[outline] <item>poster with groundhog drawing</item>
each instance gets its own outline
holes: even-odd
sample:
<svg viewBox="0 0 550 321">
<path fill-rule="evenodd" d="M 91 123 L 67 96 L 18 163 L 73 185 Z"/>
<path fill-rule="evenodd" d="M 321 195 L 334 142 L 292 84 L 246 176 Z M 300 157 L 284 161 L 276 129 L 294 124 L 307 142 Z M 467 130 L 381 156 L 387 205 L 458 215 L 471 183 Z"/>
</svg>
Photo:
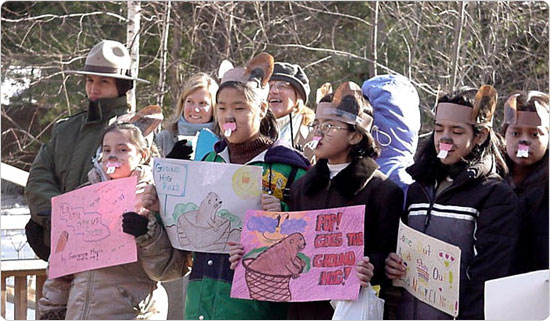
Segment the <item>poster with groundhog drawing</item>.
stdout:
<svg viewBox="0 0 550 321">
<path fill-rule="evenodd" d="M 173 247 L 190 251 L 216 253 L 229 253 L 227 241 L 239 241 L 246 210 L 252 209 L 260 209 L 262 167 L 209 162 L 199 162 L 175 159 L 155 158 L 153 168 L 155 184 L 160 203 L 160 214 L 171 243 Z"/>
<path fill-rule="evenodd" d="M 358 260 L 363 257 L 364 247 L 364 221 L 365 205 L 298 212 L 271 212 L 252 210 L 247 212 L 241 239 L 245 254 L 235 270 L 230 297 L 237 298 L 279 302 L 292 302 L 338 299 L 339 300 L 357 300 L 360 286 L 355 267 Z"/>
<path fill-rule="evenodd" d="M 137 177 L 131 177 L 106 181 L 81 188 L 52 198 L 51 235 L 51 253 L 49 259 L 49 278 L 54 278 L 78 272 L 133 262 L 137 262 L 137 247 L 133 236 L 122 231 L 121 221 L 122 213 L 135 210 L 136 191 Z"/>
</svg>

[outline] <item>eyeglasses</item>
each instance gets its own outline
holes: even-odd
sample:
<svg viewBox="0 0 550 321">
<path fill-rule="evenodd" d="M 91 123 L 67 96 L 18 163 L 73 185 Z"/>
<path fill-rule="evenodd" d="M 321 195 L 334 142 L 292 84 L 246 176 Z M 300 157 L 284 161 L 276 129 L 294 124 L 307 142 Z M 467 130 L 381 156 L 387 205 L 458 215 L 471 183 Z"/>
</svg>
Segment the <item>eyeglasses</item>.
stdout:
<svg viewBox="0 0 550 321">
<path fill-rule="evenodd" d="M 319 131 L 324 134 L 328 134 L 331 130 L 348 130 L 349 132 L 349 128 L 348 127 L 344 127 L 338 126 L 328 123 L 323 123 L 321 124 L 315 124 L 308 126 L 308 127 L 314 131 L 319 132 Z"/>
<path fill-rule="evenodd" d="M 269 83 L 270 89 L 276 90 L 274 89 L 276 89 L 279 91 L 288 90 L 293 88 L 291 84 L 289 82 L 281 81 L 273 81 Z"/>
</svg>

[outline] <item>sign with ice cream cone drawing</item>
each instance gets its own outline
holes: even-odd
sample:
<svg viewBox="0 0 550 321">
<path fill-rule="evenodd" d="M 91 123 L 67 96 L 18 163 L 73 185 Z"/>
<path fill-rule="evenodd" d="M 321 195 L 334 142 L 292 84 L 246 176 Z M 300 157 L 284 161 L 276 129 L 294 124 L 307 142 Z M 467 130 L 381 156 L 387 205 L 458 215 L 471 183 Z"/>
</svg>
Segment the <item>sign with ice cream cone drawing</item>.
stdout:
<svg viewBox="0 0 550 321">
<path fill-rule="evenodd" d="M 176 159 L 154 158 L 153 173 L 156 189 L 160 203 L 160 215 L 173 248 L 199 252 L 220 253 L 229 253 L 227 241 L 239 241 L 245 214 L 248 209 L 256 209 L 260 208 L 262 166 L 257 166 L 207 162 L 198 162 Z"/>
<path fill-rule="evenodd" d="M 137 261 L 137 247 L 133 236 L 122 231 L 121 220 L 123 212 L 135 211 L 136 188 L 137 178 L 133 176 L 90 185 L 52 198 L 51 245 L 52 250 L 49 259 L 49 278 L 54 278 L 74 273 L 105 267 L 118 265 Z"/>
<path fill-rule="evenodd" d="M 400 279 L 392 281 L 395 286 L 404 287 L 407 291 L 420 300 L 434 307 L 455 317 L 458 316 L 459 306 L 460 260 L 461 252 L 460 248 L 417 231 L 407 226 L 400 220 L 396 254 L 402 258 L 406 268 L 406 275 Z"/>
<path fill-rule="evenodd" d="M 359 293 L 359 281 L 356 274 L 356 263 L 363 257 L 364 243 L 364 219 L 365 205 L 357 206 L 297 212 L 272 212 L 253 210 L 247 211 L 241 239 L 245 254 L 235 271 L 230 297 L 280 302 L 293 301 L 309 301 L 334 299 L 345 300 L 356 300 Z"/>
</svg>

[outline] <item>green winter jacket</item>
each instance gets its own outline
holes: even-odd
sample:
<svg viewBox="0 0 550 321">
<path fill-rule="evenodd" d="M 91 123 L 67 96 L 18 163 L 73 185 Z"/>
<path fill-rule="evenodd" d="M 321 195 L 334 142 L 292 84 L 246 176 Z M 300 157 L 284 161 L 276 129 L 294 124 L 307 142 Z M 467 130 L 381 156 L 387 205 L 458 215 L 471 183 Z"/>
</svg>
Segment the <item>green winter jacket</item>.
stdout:
<svg viewBox="0 0 550 321">
<path fill-rule="evenodd" d="M 190 276 L 187 290 L 185 310 L 185 319 L 286 319 L 288 304 L 271 302 L 230 298 L 230 294 L 234 271 L 229 269 L 228 254 L 223 254 L 195 252 L 193 256 L 193 265 Z M 287 184 L 289 177 L 294 175 L 296 180 L 305 174 L 306 170 L 309 166 L 309 162 L 302 156 L 295 151 L 283 145 L 278 141 L 267 150 L 263 152 L 247 163 L 247 165 L 256 165 L 264 167 L 262 181 L 264 193 L 268 192 L 282 200 L 283 197 L 285 187 L 290 187 L 291 184 Z M 223 162 L 229 163 L 229 156 L 223 141 L 214 146 L 216 151 L 207 154 L 204 161 Z M 289 209 L 285 203 L 281 202 L 284 211 Z"/>
<path fill-rule="evenodd" d="M 104 129 L 115 121 L 117 116 L 127 113 L 129 110 L 125 96 L 109 99 L 101 99 L 96 102 L 90 102 L 88 110 L 58 121 L 54 127 L 52 136 L 50 141 L 42 146 L 31 167 L 25 191 L 25 195 L 31 212 L 31 219 L 45 229 L 44 241 L 46 245 L 50 246 L 50 228 L 51 198 L 58 195 L 71 191 L 88 181 L 87 174 L 92 167 L 92 159 L 101 143 L 101 138 Z"/>
</svg>

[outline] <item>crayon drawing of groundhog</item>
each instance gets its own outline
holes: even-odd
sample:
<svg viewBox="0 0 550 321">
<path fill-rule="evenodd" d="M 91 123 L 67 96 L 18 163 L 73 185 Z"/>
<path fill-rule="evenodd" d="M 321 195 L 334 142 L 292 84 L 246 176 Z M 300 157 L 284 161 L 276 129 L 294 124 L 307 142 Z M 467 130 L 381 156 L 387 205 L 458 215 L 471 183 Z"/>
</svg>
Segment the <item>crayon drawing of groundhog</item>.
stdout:
<svg viewBox="0 0 550 321">
<path fill-rule="evenodd" d="M 307 263 L 297 255 L 305 248 L 306 244 L 304 236 L 300 233 L 294 233 L 289 235 L 270 247 L 255 258 L 243 260 L 243 264 L 246 270 L 245 275 L 246 282 L 252 299 L 274 301 L 291 301 L 291 294 L 289 284 L 291 278 L 294 279 L 298 278 L 303 271 Z"/>
<path fill-rule="evenodd" d="M 198 209 L 181 214 L 178 219 L 177 225 L 178 239 L 181 245 L 185 247 L 192 246 L 197 249 L 208 251 L 222 251 L 226 250 L 228 240 L 238 241 L 240 235 L 237 229 L 231 230 L 231 223 L 228 219 L 216 215 L 217 211 L 221 208 L 222 201 L 217 194 L 213 192 L 209 192 L 206 197 L 202 200 Z"/>
</svg>

